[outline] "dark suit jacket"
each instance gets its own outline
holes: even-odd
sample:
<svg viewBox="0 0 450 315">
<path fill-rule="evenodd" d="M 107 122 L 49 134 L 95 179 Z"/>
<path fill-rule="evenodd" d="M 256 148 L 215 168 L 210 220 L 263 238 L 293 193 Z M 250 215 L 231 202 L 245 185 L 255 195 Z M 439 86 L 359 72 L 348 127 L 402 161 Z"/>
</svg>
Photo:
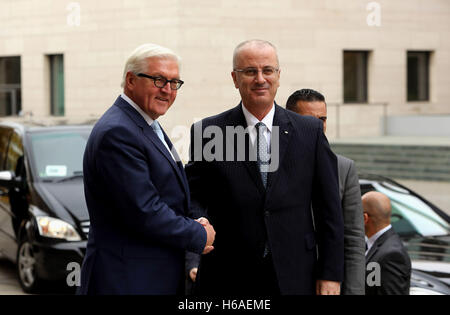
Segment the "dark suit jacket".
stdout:
<svg viewBox="0 0 450 315">
<path fill-rule="evenodd" d="M 195 135 L 211 125 L 226 134 L 226 126 L 246 128 L 246 121 L 240 104 L 234 108 L 216 116 L 207 118 L 191 129 L 191 161 L 186 167 L 193 203 L 193 217 L 207 216 L 217 232 L 214 252 L 202 256 L 197 277 L 196 292 L 200 294 L 251 294 L 257 292 L 260 281 L 264 281 L 264 276 L 255 271 L 260 264 L 267 240 L 270 248 L 281 294 L 315 294 L 315 279 L 342 281 L 343 275 L 343 222 L 339 196 L 336 158 L 330 149 L 322 129 L 322 122 L 316 118 L 299 116 L 276 105 L 273 126 L 279 126 L 279 166 L 277 170 L 268 174 L 267 190 L 263 185 L 257 163 L 247 158 L 243 161 L 210 161 L 194 158 L 205 148 L 209 148 L 209 139 L 201 139 L 201 135 Z M 223 136 L 224 154 L 230 146 L 235 149 L 237 142 Z M 314 205 L 315 233 L 310 203 Z M 319 249 L 319 259 L 316 254 L 316 243 Z M 246 145 L 250 141 L 247 134 Z"/>
<path fill-rule="evenodd" d="M 366 283 L 366 295 L 409 295 L 411 271 L 411 263 L 410 258 L 400 239 L 392 227 L 378 238 L 367 254 L 366 259 L 366 263 L 376 262 L 380 265 L 381 275 L 381 279 L 380 286 L 373 286 L 369 287 Z M 374 270 L 370 270 L 366 272 L 368 276 Z"/>
<path fill-rule="evenodd" d="M 206 232 L 200 224 L 185 217 L 190 204 L 190 194 L 182 164 L 175 162 L 156 134 L 139 113 L 120 97 L 95 125 L 88 141 L 84 157 L 84 174 L 85 194 L 91 222 L 87 250 L 82 269 L 80 294 L 169 294 L 184 293 L 184 253 L 186 249 L 201 254 L 206 243 Z M 166 142 L 172 147 L 169 139 L 165 136 Z"/>
<path fill-rule="evenodd" d="M 339 179 L 340 197 L 341 197 L 344 223 L 344 281 L 341 287 L 341 293 L 345 295 L 365 295 L 365 238 L 363 213 L 360 188 L 357 172 L 353 161 L 343 156 L 337 155 Z"/>
</svg>

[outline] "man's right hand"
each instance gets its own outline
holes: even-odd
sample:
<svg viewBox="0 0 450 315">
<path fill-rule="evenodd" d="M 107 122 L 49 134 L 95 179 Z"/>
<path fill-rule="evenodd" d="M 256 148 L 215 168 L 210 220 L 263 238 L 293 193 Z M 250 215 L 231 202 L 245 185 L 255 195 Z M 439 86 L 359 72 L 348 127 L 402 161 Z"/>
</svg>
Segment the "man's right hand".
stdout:
<svg viewBox="0 0 450 315">
<path fill-rule="evenodd" d="M 193 283 L 194 282 L 196 281 L 197 271 L 198 273 L 198 268 L 192 268 L 189 273 L 189 276 Z"/>
<path fill-rule="evenodd" d="M 211 252 L 214 248 L 212 245 L 214 242 L 216 233 L 213 227 L 206 218 L 202 217 L 196 220 L 196 221 L 200 223 L 205 229 L 207 233 L 207 242 L 204 250 L 202 254 L 207 254 Z"/>
</svg>

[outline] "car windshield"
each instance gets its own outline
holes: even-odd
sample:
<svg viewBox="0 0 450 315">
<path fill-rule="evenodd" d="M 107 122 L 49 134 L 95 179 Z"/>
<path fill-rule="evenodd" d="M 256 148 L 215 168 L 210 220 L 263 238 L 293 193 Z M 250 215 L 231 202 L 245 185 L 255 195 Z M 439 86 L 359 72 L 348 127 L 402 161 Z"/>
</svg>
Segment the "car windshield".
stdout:
<svg viewBox="0 0 450 315">
<path fill-rule="evenodd" d="M 378 183 L 374 182 L 372 185 L 374 189 L 387 195 L 391 199 L 392 213 L 391 223 L 398 234 L 406 236 L 410 235 L 435 236 L 447 235 L 450 234 L 450 227 L 449 223 L 436 213 L 433 209 L 420 199 L 412 195 L 406 190 L 386 182 Z"/>
<path fill-rule="evenodd" d="M 59 131 L 54 130 L 36 133 L 32 133 L 30 136 L 33 162 L 36 173 L 41 180 L 58 180 L 78 177 L 82 175 L 83 165 L 83 156 L 90 130 L 88 128 Z"/>
</svg>

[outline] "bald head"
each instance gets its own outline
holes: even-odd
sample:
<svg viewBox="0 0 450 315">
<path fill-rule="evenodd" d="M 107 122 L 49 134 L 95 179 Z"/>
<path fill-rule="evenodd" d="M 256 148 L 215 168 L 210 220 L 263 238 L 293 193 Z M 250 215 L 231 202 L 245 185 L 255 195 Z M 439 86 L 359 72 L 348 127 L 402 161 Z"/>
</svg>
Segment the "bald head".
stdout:
<svg viewBox="0 0 450 315">
<path fill-rule="evenodd" d="M 375 232 L 370 234 L 374 234 L 378 231 L 382 229 L 390 224 L 391 210 L 391 206 L 390 199 L 385 195 L 379 192 L 373 191 L 367 193 L 362 196 L 362 203 L 365 214 L 366 213 L 369 220 L 366 224 L 366 235 L 368 230 Z"/>
<path fill-rule="evenodd" d="M 239 55 L 241 51 L 246 49 L 255 47 L 258 48 L 270 47 L 275 53 L 276 58 L 277 62 L 277 67 L 279 67 L 279 62 L 276 48 L 273 44 L 268 41 L 256 39 L 252 39 L 254 40 L 248 40 L 241 43 L 235 48 L 233 55 L 233 69 L 235 69 L 238 67 L 239 59 Z"/>
</svg>

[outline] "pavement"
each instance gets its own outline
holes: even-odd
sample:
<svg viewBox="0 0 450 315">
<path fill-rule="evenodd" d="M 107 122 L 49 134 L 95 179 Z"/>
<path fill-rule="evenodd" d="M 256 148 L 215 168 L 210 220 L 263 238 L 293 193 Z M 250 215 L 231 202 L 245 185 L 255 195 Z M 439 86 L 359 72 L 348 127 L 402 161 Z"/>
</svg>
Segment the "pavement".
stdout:
<svg viewBox="0 0 450 315">
<path fill-rule="evenodd" d="M 19 284 L 14 264 L 7 260 L 0 254 L 0 295 L 25 295 Z"/>
</svg>

